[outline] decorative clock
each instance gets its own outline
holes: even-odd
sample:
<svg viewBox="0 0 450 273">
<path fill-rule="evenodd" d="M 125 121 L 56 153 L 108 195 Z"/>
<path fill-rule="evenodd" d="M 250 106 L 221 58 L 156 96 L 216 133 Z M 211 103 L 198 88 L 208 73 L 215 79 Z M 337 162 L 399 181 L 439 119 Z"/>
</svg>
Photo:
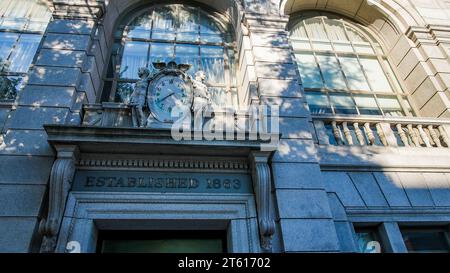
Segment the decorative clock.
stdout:
<svg viewBox="0 0 450 273">
<path fill-rule="evenodd" d="M 170 124 L 174 123 L 178 117 L 172 117 L 172 112 L 175 108 L 182 109 L 190 109 L 193 102 L 193 88 L 192 81 L 186 72 L 190 67 L 189 65 L 178 65 L 173 62 L 166 64 L 168 65 L 155 63 L 154 65 L 159 71 L 150 81 L 147 96 L 147 101 L 150 112 L 150 116 L 147 123 L 154 123 L 155 120 L 161 123 Z"/>
</svg>

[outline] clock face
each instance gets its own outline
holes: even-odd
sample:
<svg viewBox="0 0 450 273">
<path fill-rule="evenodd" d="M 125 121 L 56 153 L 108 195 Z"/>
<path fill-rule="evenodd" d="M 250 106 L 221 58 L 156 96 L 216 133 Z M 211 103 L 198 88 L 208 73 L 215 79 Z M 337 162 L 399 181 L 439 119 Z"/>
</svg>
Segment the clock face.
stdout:
<svg viewBox="0 0 450 273">
<path fill-rule="evenodd" d="M 189 84 L 178 75 L 161 75 L 154 80 L 152 84 L 151 96 L 149 99 L 151 109 L 154 116 L 158 121 L 166 123 L 172 123 L 176 121 L 171 115 L 172 111 L 176 108 L 184 108 L 191 103 L 191 88 Z"/>
</svg>

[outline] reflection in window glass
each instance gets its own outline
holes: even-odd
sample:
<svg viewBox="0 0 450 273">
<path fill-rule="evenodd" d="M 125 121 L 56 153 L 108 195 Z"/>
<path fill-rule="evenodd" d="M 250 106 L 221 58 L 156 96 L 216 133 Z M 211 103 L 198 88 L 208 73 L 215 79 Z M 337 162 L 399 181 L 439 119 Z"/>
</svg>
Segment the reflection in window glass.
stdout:
<svg viewBox="0 0 450 273">
<path fill-rule="evenodd" d="M 358 61 L 356 57 L 347 57 L 343 56 L 345 57 L 340 57 L 341 64 L 344 72 L 346 76 L 349 86 L 351 90 L 357 90 L 370 91 L 370 89 L 365 76 Z"/>
<path fill-rule="evenodd" d="M 392 92 L 392 89 L 382 68 L 380 64 L 377 59 L 371 58 L 361 58 L 360 60 L 363 67 L 373 90 L 373 91 L 378 92 Z"/>
<path fill-rule="evenodd" d="M 120 74 L 122 78 L 129 79 L 138 79 L 138 68 L 147 66 L 147 62 L 146 58 L 148 53 L 148 44 L 143 42 L 127 42 L 124 49 L 121 69 Z"/>
<path fill-rule="evenodd" d="M 308 93 L 307 92 L 306 97 L 311 113 L 317 115 L 330 114 L 332 113 L 330 104 L 329 104 L 327 96 L 323 94 L 319 93 Z"/>
<path fill-rule="evenodd" d="M 329 55 L 317 55 L 317 57 L 325 82 L 327 88 L 341 90 L 346 90 L 346 85 L 340 67 L 337 60 L 335 56 Z"/>
<path fill-rule="evenodd" d="M 390 116 L 404 116 L 404 113 L 400 104 L 397 98 L 387 97 L 379 97 L 378 99 L 379 103 L 385 114 L 385 115 Z"/>
<path fill-rule="evenodd" d="M 207 79 L 211 82 L 221 84 L 225 82 L 224 75 L 223 70 L 224 72 L 224 62 L 223 57 L 224 55 L 222 47 L 212 46 L 201 46 L 201 60 L 202 70 L 206 71 L 207 75 Z"/>
<path fill-rule="evenodd" d="M 330 95 L 331 104 L 332 104 L 336 114 L 354 115 L 358 114 L 357 109 L 356 111 L 356 106 L 353 100 L 350 96 L 343 94 L 332 94 L 334 95 Z"/>
<path fill-rule="evenodd" d="M 11 66 L 9 70 L 17 72 L 26 73 L 33 60 L 35 54 L 38 48 L 40 43 L 41 37 L 37 35 L 27 34 L 22 34 L 16 45 L 14 50 L 10 57 Z"/>
<path fill-rule="evenodd" d="M 187 72 L 192 76 L 199 70 L 205 70 L 207 77 L 207 83 L 210 88 L 218 88 L 229 87 L 227 92 L 236 87 L 235 77 L 232 72 L 234 68 L 234 45 L 230 43 L 231 37 L 230 31 L 221 29 L 226 26 L 219 25 L 212 15 L 196 7 L 177 4 L 173 4 L 150 8 L 134 19 L 127 26 L 123 25 L 119 26 L 116 35 L 115 44 L 119 45 L 118 50 L 113 50 L 106 81 L 115 82 L 127 82 L 132 83 L 138 80 L 137 72 L 140 67 L 147 67 L 153 70 L 152 63 L 157 62 L 167 62 L 175 61 L 179 64 L 189 64 L 192 68 Z M 114 94 L 117 90 L 105 90 L 109 95 L 110 100 L 118 98 Z M 105 85 L 120 88 L 118 84 Z"/>
<path fill-rule="evenodd" d="M 323 83 L 319 68 L 317 64 L 314 56 L 307 53 L 301 53 L 297 54 L 297 58 L 300 72 L 302 80 L 304 86 L 310 88 L 323 88 Z"/>
<path fill-rule="evenodd" d="M 153 43 L 151 44 L 150 55 L 150 61 L 151 63 L 158 62 L 165 62 L 167 63 L 171 61 L 175 58 L 175 48 L 173 44 L 161 43 Z"/>
<path fill-rule="evenodd" d="M 365 95 L 354 96 L 354 98 L 357 106 L 359 110 L 361 115 L 382 115 L 382 113 L 378 106 L 376 101 L 374 97 L 373 96 Z"/>
<path fill-rule="evenodd" d="M 450 236 L 449 232 L 443 229 L 403 229 L 402 232 L 403 239 L 407 248 L 409 253 L 450 253 Z"/>
<path fill-rule="evenodd" d="M 407 100 L 407 94 L 403 93 L 402 89 L 391 68 L 379 44 L 368 31 L 364 31 L 364 27 L 354 23 L 323 12 L 305 12 L 301 20 L 290 29 L 290 39 L 295 55 L 304 88 L 306 93 L 320 91 L 330 97 L 333 108 L 332 114 L 387 115 L 413 115 L 412 111 L 403 108 L 408 104 L 400 104 L 399 100 Z M 401 94 L 397 97 L 393 96 L 380 103 L 379 98 L 393 92 Z M 347 92 L 348 96 L 339 96 L 329 95 L 334 92 Z M 381 103 L 385 106 L 380 108 Z M 355 98 L 355 103 L 351 98 Z"/>
<path fill-rule="evenodd" d="M 46 5 L 36 0 L 0 0 L 0 100 L 14 100 L 17 93 L 25 84 L 23 80 L 31 65 L 38 48 L 44 32 L 51 17 L 51 12 Z"/>
</svg>

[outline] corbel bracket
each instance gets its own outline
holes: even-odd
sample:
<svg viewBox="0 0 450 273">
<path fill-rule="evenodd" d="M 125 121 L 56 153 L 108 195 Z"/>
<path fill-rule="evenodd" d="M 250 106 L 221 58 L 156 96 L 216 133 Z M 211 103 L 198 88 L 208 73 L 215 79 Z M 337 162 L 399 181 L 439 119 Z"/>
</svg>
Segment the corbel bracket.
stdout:
<svg viewBox="0 0 450 273">
<path fill-rule="evenodd" d="M 272 252 L 272 238 L 275 232 L 275 222 L 271 213 L 271 173 L 269 165 L 269 161 L 271 153 L 269 152 L 252 152 L 250 155 L 250 160 L 252 168 L 252 177 L 256 200 L 261 247 L 266 252 Z"/>
<path fill-rule="evenodd" d="M 67 199 L 71 186 L 75 172 L 75 164 L 79 154 L 77 146 L 71 145 L 56 145 L 55 148 L 57 152 L 57 158 L 53 165 L 51 172 L 49 186 L 49 196 L 48 213 L 47 217 L 41 220 L 39 228 L 39 232 L 43 237 L 43 241 L 41 247 L 41 253 L 53 253 L 55 250 L 58 236 L 64 212 Z"/>
</svg>

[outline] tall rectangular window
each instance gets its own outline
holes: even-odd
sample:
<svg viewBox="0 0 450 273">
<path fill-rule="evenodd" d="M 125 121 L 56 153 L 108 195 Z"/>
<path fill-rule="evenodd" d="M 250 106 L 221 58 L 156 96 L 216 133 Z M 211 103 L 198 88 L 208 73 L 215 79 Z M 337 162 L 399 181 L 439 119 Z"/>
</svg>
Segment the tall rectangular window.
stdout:
<svg viewBox="0 0 450 273">
<path fill-rule="evenodd" d="M 440 228 L 402 228 L 401 230 L 404 242 L 409 253 L 450 253 L 450 230 L 448 227 Z"/>
</svg>

